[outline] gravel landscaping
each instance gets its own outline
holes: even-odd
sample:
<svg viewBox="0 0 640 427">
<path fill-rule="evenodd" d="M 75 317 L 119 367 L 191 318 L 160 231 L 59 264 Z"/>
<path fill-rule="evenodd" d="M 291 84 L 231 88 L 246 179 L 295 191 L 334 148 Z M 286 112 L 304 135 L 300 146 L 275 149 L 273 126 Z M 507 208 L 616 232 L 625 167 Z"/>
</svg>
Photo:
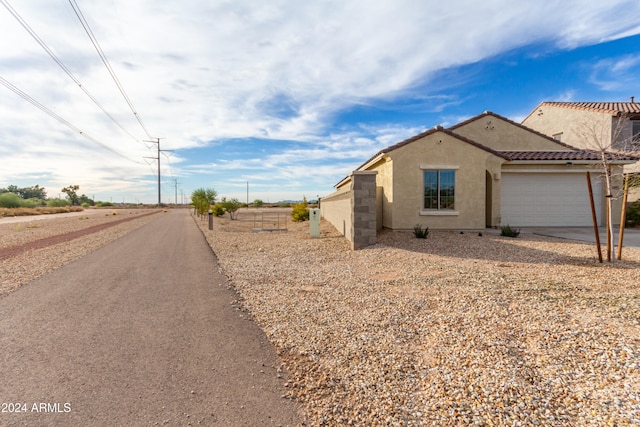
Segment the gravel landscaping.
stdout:
<svg viewBox="0 0 640 427">
<path fill-rule="evenodd" d="M 288 231 L 251 233 L 253 212 L 242 211 L 238 221 L 215 217 L 213 230 L 209 232 L 206 221 L 195 218 L 218 257 L 221 268 L 237 290 L 247 310 L 275 344 L 289 374 L 287 397 L 298 400 L 304 408 L 310 425 L 344 425 L 615 426 L 640 425 L 640 250 L 624 248 L 622 262 L 598 264 L 595 245 L 526 234 L 512 240 L 488 229 L 485 233 L 431 232 L 427 240 L 416 239 L 411 232 L 382 232 L 376 245 L 353 253 L 347 242 L 329 225 L 322 222 L 320 239 L 308 237 L 308 223 L 288 223 Z"/>
<path fill-rule="evenodd" d="M 481 234 L 432 231 L 427 239 L 416 239 L 411 232 L 382 232 L 375 246 L 352 252 L 347 241 L 323 220 L 320 238 L 309 238 L 308 223 L 287 223 L 287 231 L 251 232 L 256 223 L 253 210 L 242 209 L 238 221 L 215 217 L 212 232 L 205 221 L 195 217 L 245 310 L 276 346 L 288 379 L 285 398 L 296 399 L 305 410 L 308 425 L 415 426 L 471 425 L 486 426 L 640 426 L 640 250 L 624 248 L 622 262 L 598 264 L 595 245 L 539 236 L 524 232 L 516 239 L 501 237 L 494 229 Z M 68 242 L 0 259 L 0 297 L 36 277 L 85 254 L 154 219 L 152 214 Z M 133 210 L 81 219 L 77 217 L 8 224 L 0 222 L 0 249 L 143 213 Z"/>
</svg>

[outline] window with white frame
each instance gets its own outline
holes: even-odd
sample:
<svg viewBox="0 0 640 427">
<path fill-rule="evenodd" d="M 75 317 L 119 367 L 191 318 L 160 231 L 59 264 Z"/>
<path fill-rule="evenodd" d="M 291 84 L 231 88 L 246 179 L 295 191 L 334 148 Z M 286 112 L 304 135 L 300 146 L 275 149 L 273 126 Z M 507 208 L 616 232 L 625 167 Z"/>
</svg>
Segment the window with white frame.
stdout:
<svg viewBox="0 0 640 427">
<path fill-rule="evenodd" d="M 455 170 L 442 170 L 424 170 L 424 199 L 423 208 L 426 210 L 455 210 Z"/>
</svg>

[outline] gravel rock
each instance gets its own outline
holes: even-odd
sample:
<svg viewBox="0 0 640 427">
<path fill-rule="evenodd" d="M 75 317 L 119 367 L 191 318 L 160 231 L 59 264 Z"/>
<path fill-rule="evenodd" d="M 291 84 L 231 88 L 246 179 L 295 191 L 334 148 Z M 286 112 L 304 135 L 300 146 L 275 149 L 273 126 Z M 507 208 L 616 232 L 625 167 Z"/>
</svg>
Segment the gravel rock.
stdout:
<svg viewBox="0 0 640 427">
<path fill-rule="evenodd" d="M 206 221 L 195 218 L 220 261 L 220 266 L 242 298 L 242 303 L 276 346 L 289 374 L 287 398 L 297 399 L 304 407 L 311 425 L 386 425 L 571 426 L 640 425 L 640 251 L 624 248 L 624 262 L 598 264 L 594 245 L 522 233 L 516 240 L 488 230 L 482 235 L 433 230 L 428 239 L 415 239 L 411 232 L 382 232 L 375 246 L 354 252 L 333 227 L 322 221 L 320 239 L 309 238 L 308 223 L 289 223 L 286 232 L 251 233 L 253 210 L 240 212 L 238 221 L 216 218 L 211 232 Z"/>
</svg>

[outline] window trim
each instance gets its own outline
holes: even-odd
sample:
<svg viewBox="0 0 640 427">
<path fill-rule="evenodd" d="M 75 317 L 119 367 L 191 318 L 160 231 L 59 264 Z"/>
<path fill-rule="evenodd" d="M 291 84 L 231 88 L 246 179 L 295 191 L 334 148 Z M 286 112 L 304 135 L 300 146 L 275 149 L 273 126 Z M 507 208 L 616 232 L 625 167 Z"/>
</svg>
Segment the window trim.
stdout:
<svg viewBox="0 0 640 427">
<path fill-rule="evenodd" d="M 421 216 L 455 216 L 459 215 L 457 208 L 456 193 L 457 175 L 455 171 L 459 170 L 460 167 L 456 165 L 435 165 L 421 164 L 420 168 L 422 172 L 421 181 L 422 182 L 421 189 L 422 193 L 421 198 L 421 208 L 419 214 Z M 425 208 L 425 183 L 424 185 L 425 173 L 428 171 L 434 171 L 438 172 L 438 179 L 440 171 L 454 171 L 454 196 L 453 194 L 454 205 L 454 209 L 431 209 Z M 440 188 L 438 188 L 438 197 L 440 197 Z"/>
</svg>

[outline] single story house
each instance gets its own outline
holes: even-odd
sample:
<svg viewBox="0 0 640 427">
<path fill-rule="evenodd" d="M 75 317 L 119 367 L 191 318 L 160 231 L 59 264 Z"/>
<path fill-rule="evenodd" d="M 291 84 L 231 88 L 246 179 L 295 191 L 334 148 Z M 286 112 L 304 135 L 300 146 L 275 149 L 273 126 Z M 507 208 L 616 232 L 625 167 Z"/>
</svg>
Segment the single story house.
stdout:
<svg viewBox="0 0 640 427">
<path fill-rule="evenodd" d="M 598 152 L 577 149 L 494 113 L 488 111 L 448 128 L 438 126 L 382 150 L 363 163 L 355 172 L 375 174 L 377 193 L 377 227 L 396 230 L 411 229 L 417 224 L 436 229 L 473 230 L 509 225 L 516 227 L 535 226 L 592 226 L 592 216 L 586 174 L 589 170 L 599 224 L 605 221 L 605 187 L 601 176 L 602 168 Z M 636 163 L 636 157 L 611 157 L 612 168 L 617 171 L 627 164 Z M 353 173 L 335 185 L 336 194 L 349 190 Z M 621 201 L 617 200 L 613 218 L 619 218 Z"/>
</svg>

